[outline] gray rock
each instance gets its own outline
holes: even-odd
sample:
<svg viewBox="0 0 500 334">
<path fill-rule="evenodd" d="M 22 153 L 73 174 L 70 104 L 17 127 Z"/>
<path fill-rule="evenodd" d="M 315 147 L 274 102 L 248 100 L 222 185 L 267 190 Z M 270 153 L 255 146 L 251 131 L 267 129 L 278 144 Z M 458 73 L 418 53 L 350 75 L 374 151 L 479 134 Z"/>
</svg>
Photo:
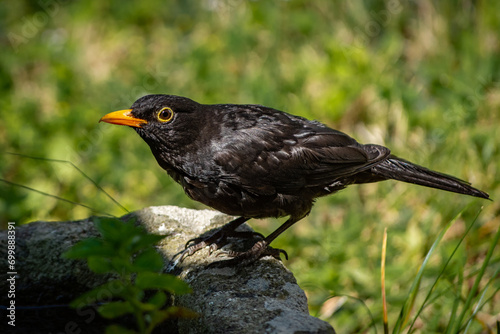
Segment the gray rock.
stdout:
<svg viewBox="0 0 500 334">
<path fill-rule="evenodd" d="M 192 309 L 201 315 L 196 319 L 181 319 L 163 326 L 158 332 L 197 333 L 334 333 L 333 328 L 327 323 L 309 315 L 306 296 L 297 284 L 293 274 L 279 261 L 271 257 L 266 257 L 250 265 L 218 268 L 206 267 L 211 263 L 223 260 L 217 252 L 208 257 L 208 249 L 201 250 L 181 263 L 170 262 L 174 254 L 183 248 L 187 240 L 209 233 L 231 220 L 229 216 L 210 210 L 193 210 L 170 206 L 146 208 L 123 217 L 125 220 L 133 215 L 148 231 L 168 236 L 160 243 L 159 250 L 164 255 L 167 270 L 176 274 L 190 284 L 193 290 L 191 294 L 175 297 L 174 304 Z M 81 239 L 98 235 L 93 226 L 92 217 L 84 220 L 71 222 L 36 222 L 16 227 L 16 305 L 44 305 L 65 304 L 82 293 L 109 280 L 110 276 L 96 275 L 89 271 L 85 262 L 62 259 L 61 254 Z M 0 231 L 0 261 L 6 269 L 6 231 Z M 64 331 L 72 320 L 61 321 L 53 331 Z M 88 313 L 79 316 L 92 327 L 93 317 Z M 1 277 L 0 284 L 1 291 L 8 291 L 6 277 Z M 7 295 L 1 294 L 1 305 L 8 305 Z M 234 240 L 234 247 L 242 247 L 238 240 Z M 252 231 L 246 224 L 239 229 Z M 39 332 L 44 332 L 36 322 Z"/>
</svg>

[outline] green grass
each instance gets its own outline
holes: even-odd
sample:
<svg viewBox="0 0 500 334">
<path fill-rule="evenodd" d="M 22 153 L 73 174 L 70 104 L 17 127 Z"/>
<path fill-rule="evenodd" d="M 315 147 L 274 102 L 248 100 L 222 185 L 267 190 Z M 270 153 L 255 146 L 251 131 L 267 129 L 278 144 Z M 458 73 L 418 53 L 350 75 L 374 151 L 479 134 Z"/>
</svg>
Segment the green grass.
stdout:
<svg viewBox="0 0 500 334">
<path fill-rule="evenodd" d="M 259 103 L 318 120 L 355 137 L 359 142 L 387 145 L 396 155 L 467 180 L 490 194 L 494 200 L 500 198 L 499 176 L 500 146 L 500 48 L 500 2 L 473 2 L 447 3 L 395 1 L 348 2 L 344 3 L 299 0 L 271 2 L 226 0 L 198 1 L 160 1 L 92 3 L 19 1 L 0 3 L 0 26 L 3 32 L 0 73 L 0 171 L 2 179 L 70 200 L 67 202 L 0 181 L 0 222 L 78 219 L 99 212 L 121 215 L 126 212 L 110 199 L 102 189 L 130 211 L 148 206 L 169 204 L 202 209 L 202 205 L 189 200 L 157 165 L 145 143 L 130 129 L 96 123 L 105 113 L 129 107 L 136 98 L 152 92 L 182 95 L 204 103 Z M 373 332 L 372 317 L 379 332 L 383 332 L 380 278 L 380 257 L 384 227 L 388 228 L 386 284 L 390 331 L 394 326 L 424 258 L 444 227 L 462 211 L 434 250 L 421 276 L 412 317 L 441 272 L 446 267 L 413 328 L 422 333 L 444 332 L 453 313 L 458 320 L 469 297 L 469 310 L 474 310 L 480 297 L 483 304 L 471 323 L 467 333 L 489 332 L 483 326 L 493 326 L 500 311 L 498 269 L 500 265 L 499 247 L 493 249 L 487 268 L 482 267 L 500 225 L 500 204 L 391 181 L 353 187 L 317 201 L 312 214 L 277 239 L 273 245 L 287 250 L 291 258 L 287 263 L 308 295 L 312 313 L 330 321 L 339 332 Z M 7 152 L 70 161 L 88 175 L 87 179 L 70 164 L 3 154 Z M 259 231 L 268 233 L 279 225 L 273 220 L 249 222 Z M 450 256 L 472 222 L 476 221 L 452 257 Z M 327 307 L 340 306 L 331 315 Z M 478 277 L 476 292 L 470 293 Z M 463 324 L 472 313 L 464 313 Z"/>
</svg>

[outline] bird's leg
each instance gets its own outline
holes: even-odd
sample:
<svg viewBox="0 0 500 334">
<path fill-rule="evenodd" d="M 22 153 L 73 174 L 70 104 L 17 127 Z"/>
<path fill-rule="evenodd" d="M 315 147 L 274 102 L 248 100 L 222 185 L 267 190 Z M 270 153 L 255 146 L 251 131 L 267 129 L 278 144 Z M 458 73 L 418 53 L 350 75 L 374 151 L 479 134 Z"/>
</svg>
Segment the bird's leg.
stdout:
<svg viewBox="0 0 500 334">
<path fill-rule="evenodd" d="M 233 259 L 222 261 L 222 265 L 235 265 L 248 264 L 253 262 L 266 255 L 270 255 L 280 260 L 280 254 L 284 254 L 286 259 L 288 259 L 288 255 L 284 250 L 280 249 L 273 248 L 269 246 L 272 241 L 287 229 L 303 217 L 296 218 L 292 216 L 273 232 L 268 236 L 262 240 L 258 241 L 248 250 L 244 252 L 229 251 L 224 254 L 230 257 L 233 257 Z"/>
<path fill-rule="evenodd" d="M 239 232 L 234 230 L 248 220 L 250 218 L 244 217 L 239 217 L 239 218 L 232 220 L 210 236 L 191 239 L 185 244 L 185 249 L 174 255 L 174 258 L 180 255 L 179 261 L 182 262 L 187 256 L 191 256 L 199 250 L 210 245 L 209 254 L 225 245 L 228 237 L 248 237 L 246 238 L 257 236 L 263 237 L 260 233 L 252 232 Z"/>
</svg>

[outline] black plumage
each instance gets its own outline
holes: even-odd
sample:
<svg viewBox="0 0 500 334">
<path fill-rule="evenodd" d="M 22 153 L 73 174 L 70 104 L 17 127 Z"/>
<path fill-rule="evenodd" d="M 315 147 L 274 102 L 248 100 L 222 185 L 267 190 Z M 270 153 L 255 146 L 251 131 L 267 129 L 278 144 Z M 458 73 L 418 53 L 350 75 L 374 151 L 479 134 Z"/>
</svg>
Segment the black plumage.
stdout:
<svg viewBox="0 0 500 334">
<path fill-rule="evenodd" d="M 131 108 L 106 115 L 101 120 L 111 123 L 132 126 L 148 145 L 159 164 L 177 182 L 182 186 L 189 197 L 227 214 L 242 217 L 230 223 L 217 234 L 207 239 L 199 239 L 182 253 L 182 258 L 207 245 L 217 248 L 234 229 L 249 218 L 257 218 L 291 216 L 283 225 L 248 251 L 238 255 L 237 259 L 251 261 L 269 252 L 268 244 L 287 228 L 310 212 L 315 198 L 333 193 L 353 184 L 375 182 L 392 179 L 488 199 L 488 194 L 455 177 L 433 171 L 396 157 L 386 147 L 371 144 L 362 145 L 344 133 L 330 128 L 323 124 L 260 105 L 244 105 L 226 104 L 204 105 L 183 97 L 168 95 L 148 95 L 137 100 Z"/>
</svg>

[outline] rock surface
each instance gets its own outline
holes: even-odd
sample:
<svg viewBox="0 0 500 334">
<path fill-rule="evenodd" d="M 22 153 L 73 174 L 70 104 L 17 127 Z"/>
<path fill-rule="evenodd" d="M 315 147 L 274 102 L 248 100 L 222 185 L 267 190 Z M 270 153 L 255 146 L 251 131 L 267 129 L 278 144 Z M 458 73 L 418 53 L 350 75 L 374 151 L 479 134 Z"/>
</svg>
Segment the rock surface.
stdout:
<svg viewBox="0 0 500 334">
<path fill-rule="evenodd" d="M 290 271 L 279 261 L 271 257 L 266 257 L 248 266 L 225 267 L 221 268 L 207 267 L 211 263 L 222 260 L 216 253 L 208 256 L 208 249 L 201 250 L 181 263 L 170 262 L 174 254 L 183 248 L 187 240 L 213 231 L 229 221 L 231 217 L 209 210 L 192 210 L 169 206 L 146 208 L 123 217 L 125 219 L 134 216 L 148 231 L 166 235 L 159 248 L 166 261 L 166 270 L 176 274 L 191 285 L 193 293 L 175 298 L 175 304 L 192 309 L 201 315 L 198 319 L 183 319 L 163 325 L 156 333 L 334 333 L 333 328 L 327 323 L 309 315 L 306 297 Z M 110 277 L 96 275 L 89 271 L 85 262 L 62 259 L 61 254 L 81 239 L 98 235 L 91 218 L 72 222 L 36 222 L 16 228 L 16 290 L 17 324 L 32 333 L 68 332 L 68 327 L 74 332 L 101 332 L 103 324 L 99 323 L 93 309 L 77 312 L 71 311 L 59 309 L 53 305 L 64 305 L 85 291 L 105 282 Z M 0 261 L 6 269 L 6 231 L 0 231 Z M 1 277 L 0 284 L 1 291 L 7 291 L 6 277 Z M 26 306 L 36 306 L 36 317 L 22 307 Z M 2 294 L 0 304 L 5 306 L 8 302 L 6 294 Z M 57 314 L 55 321 L 46 319 Z M 46 325 L 48 320 L 51 325 L 46 328 L 39 323 Z M 248 226 L 244 225 L 240 229 L 250 230 Z M 236 248 L 239 240 L 234 240 Z M 16 326 L 16 330 L 23 328 Z"/>
</svg>

